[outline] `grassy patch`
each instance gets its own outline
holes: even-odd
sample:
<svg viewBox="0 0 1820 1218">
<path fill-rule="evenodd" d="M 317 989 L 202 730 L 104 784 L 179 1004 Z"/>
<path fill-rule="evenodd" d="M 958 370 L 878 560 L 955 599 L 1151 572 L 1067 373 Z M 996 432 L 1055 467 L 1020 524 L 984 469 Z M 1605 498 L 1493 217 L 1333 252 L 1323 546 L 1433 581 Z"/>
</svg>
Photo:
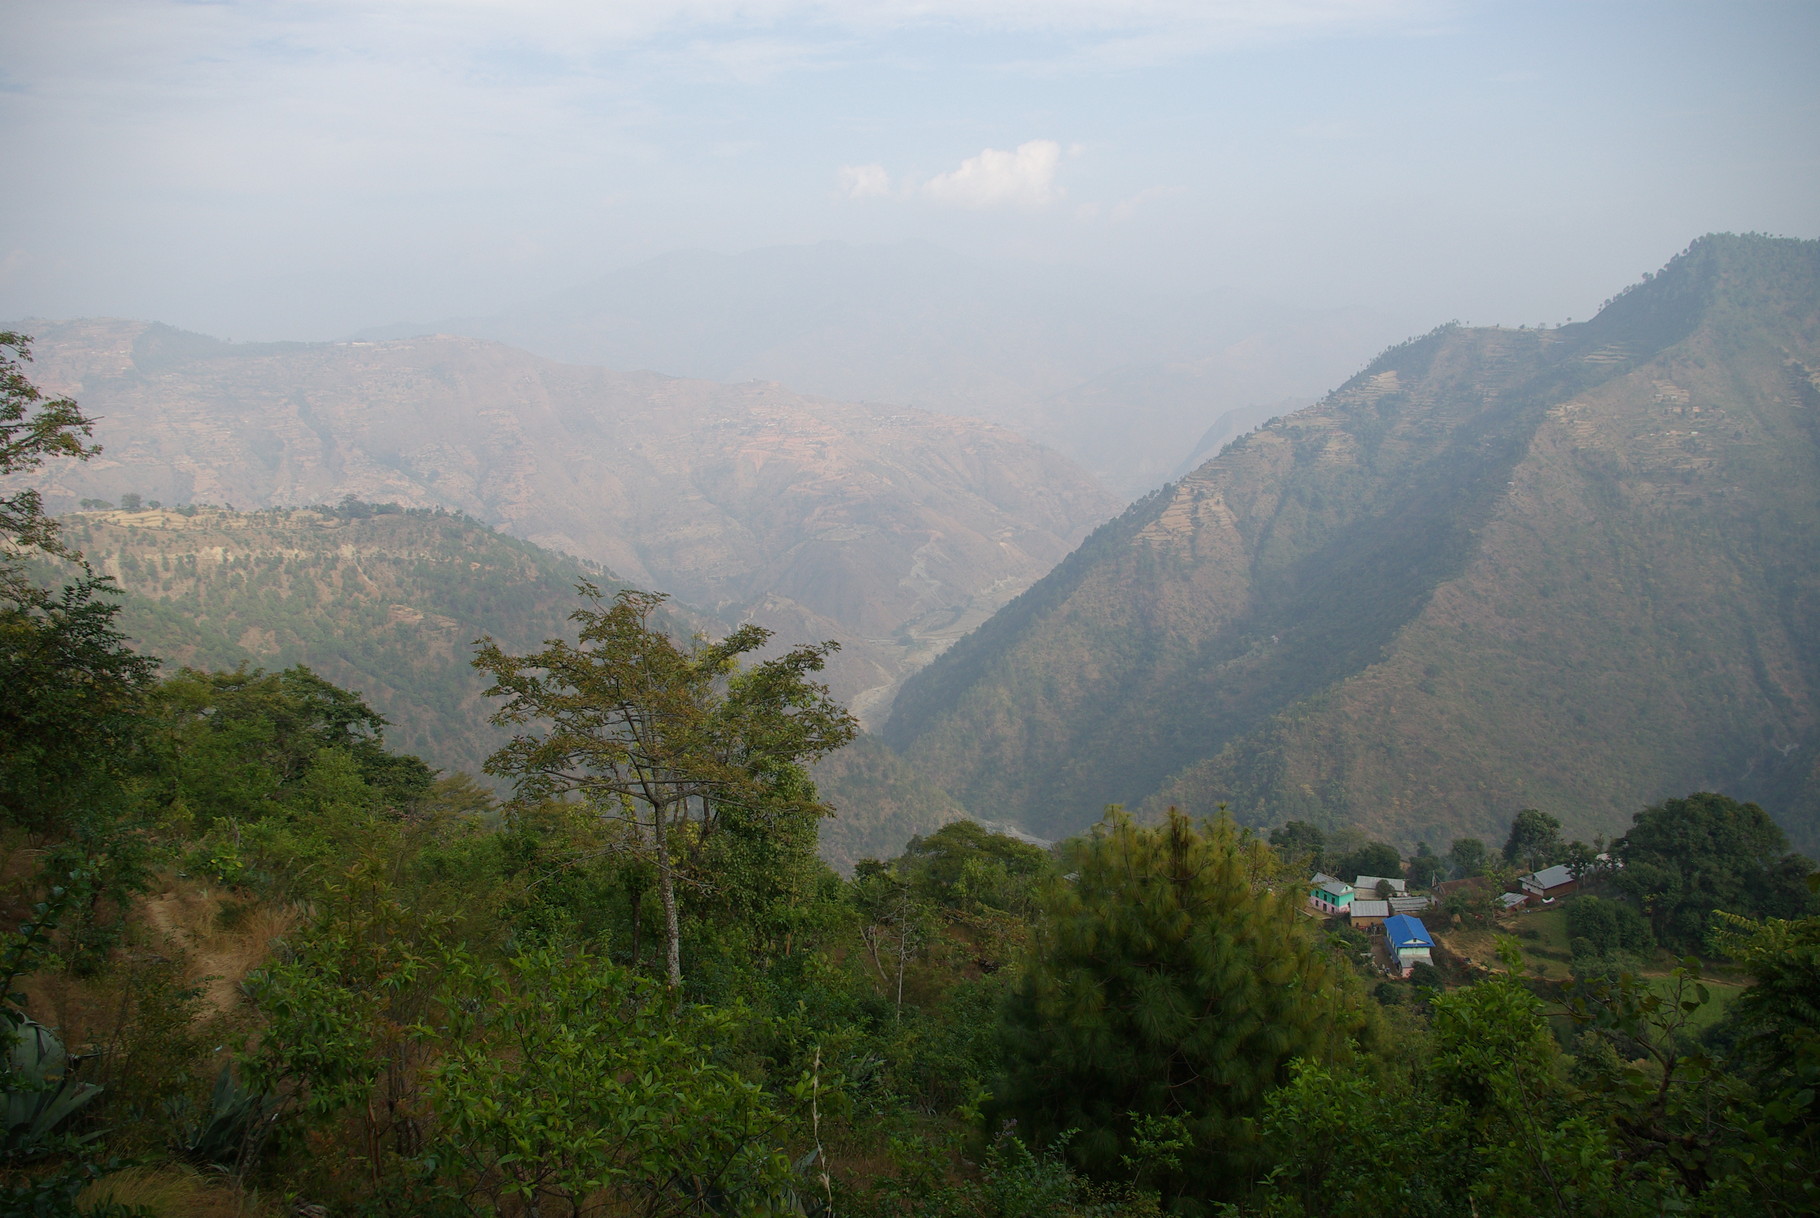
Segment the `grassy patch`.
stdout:
<svg viewBox="0 0 1820 1218">
<path fill-rule="evenodd" d="M 1699 1035 L 1721 1020 L 1732 1004 L 1747 987 L 1740 985 L 1716 982 L 1709 978 L 1702 978 L 1708 992 L 1708 1001 L 1691 1014 L 1686 1030 L 1691 1035 Z M 1665 976 L 1651 976 L 1646 979 L 1651 989 L 1660 994 L 1668 994 L 1672 980 Z"/>
</svg>

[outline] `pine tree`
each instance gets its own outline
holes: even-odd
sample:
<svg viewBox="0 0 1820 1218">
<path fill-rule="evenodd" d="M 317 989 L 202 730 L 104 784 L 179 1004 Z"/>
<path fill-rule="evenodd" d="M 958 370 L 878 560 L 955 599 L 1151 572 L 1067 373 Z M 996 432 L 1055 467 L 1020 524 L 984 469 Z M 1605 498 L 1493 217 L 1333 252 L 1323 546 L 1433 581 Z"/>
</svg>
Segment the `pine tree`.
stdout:
<svg viewBox="0 0 1820 1218">
<path fill-rule="evenodd" d="M 1048 892 L 1030 967 L 1008 1006 L 1004 1030 L 1009 1067 L 998 1088 L 999 1108 L 1039 1141 L 1074 1130 L 1068 1151 L 1086 1172 L 1156 1187 L 1180 1211 L 1234 1192 L 1249 1179 L 1253 1164 L 1251 1122 L 1269 1090 L 1287 1080 L 1292 1059 L 1330 1066 L 1351 1056 L 1351 1038 L 1367 1029 L 1358 983 L 1308 921 L 1297 917 L 1297 886 L 1267 886 L 1274 867 L 1267 846 L 1243 836 L 1223 813 L 1203 828 L 1173 808 L 1162 825 L 1141 828 L 1116 809 L 1070 855 Z"/>
</svg>

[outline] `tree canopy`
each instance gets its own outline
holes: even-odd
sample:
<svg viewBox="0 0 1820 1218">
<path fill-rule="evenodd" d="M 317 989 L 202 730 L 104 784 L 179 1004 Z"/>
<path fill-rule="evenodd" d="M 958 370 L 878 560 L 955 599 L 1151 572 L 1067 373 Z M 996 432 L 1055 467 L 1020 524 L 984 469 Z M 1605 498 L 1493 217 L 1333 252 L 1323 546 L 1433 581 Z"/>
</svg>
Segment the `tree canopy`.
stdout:
<svg viewBox="0 0 1820 1218">
<path fill-rule="evenodd" d="M 520 803 L 574 794 L 600 816 L 623 819 L 634 832 L 632 846 L 650 851 L 664 913 L 667 975 L 672 986 L 681 985 L 681 932 L 676 887 L 689 858 L 728 816 L 747 824 L 771 822 L 784 834 L 792 821 L 811 824 L 826 812 L 801 766 L 849 741 L 857 729 L 852 717 L 812 678 L 838 644 L 804 645 L 742 670 L 740 658 L 765 646 L 772 632 L 747 624 L 721 640 L 679 645 L 656 620 L 664 595 L 625 589 L 606 602 L 597 587 L 583 584 L 584 605 L 571 615 L 580 628 L 577 644 L 557 639 L 529 656 L 509 655 L 490 639 L 482 639 L 474 665 L 494 678 L 488 695 L 506 699 L 492 720 L 503 727 L 527 728 L 489 759 L 486 770 L 517 782 Z"/>
<path fill-rule="evenodd" d="M 0 331 L 0 477 L 28 472 L 39 467 L 48 458 L 59 456 L 86 459 L 101 450 L 85 441 L 94 424 L 69 397 L 47 398 L 25 375 L 23 365 L 30 360 L 30 337 L 11 331 Z M 0 540 L 59 553 L 54 522 L 44 515 L 40 495 L 35 489 L 24 488 L 0 496 Z"/>
<path fill-rule="evenodd" d="M 1533 871 L 1560 863 L 1564 848 L 1560 836 L 1561 823 L 1559 818 L 1536 809 L 1524 809 L 1515 814 L 1503 851 L 1505 862 Z"/>
<path fill-rule="evenodd" d="M 1660 943 L 1682 952 L 1704 948 L 1715 909 L 1747 917 L 1797 918 L 1812 912 L 1815 900 L 1804 883 L 1811 866 L 1807 859 L 1790 851 L 1786 835 L 1761 806 L 1702 791 L 1637 812 L 1627 834 L 1613 844 L 1612 851 L 1623 863 L 1610 882 L 1642 909 Z"/>
<path fill-rule="evenodd" d="M 1106 1177 L 1137 1175 L 1186 1204 L 1231 1194 L 1254 1167 L 1250 1124 L 1270 1089 L 1287 1080 L 1291 1058 L 1329 1064 L 1351 1055 L 1351 1039 L 1367 1026 L 1356 979 L 1297 911 L 1299 890 L 1263 883 L 1275 866 L 1263 844 L 1243 837 L 1225 814 L 1202 826 L 1173 809 L 1161 825 L 1141 827 L 1116 810 L 1070 850 L 1045 897 L 1031 962 L 1008 1007 L 1001 1111 L 1043 1139 L 1076 1131 L 1067 1151 L 1089 1172 Z"/>
</svg>

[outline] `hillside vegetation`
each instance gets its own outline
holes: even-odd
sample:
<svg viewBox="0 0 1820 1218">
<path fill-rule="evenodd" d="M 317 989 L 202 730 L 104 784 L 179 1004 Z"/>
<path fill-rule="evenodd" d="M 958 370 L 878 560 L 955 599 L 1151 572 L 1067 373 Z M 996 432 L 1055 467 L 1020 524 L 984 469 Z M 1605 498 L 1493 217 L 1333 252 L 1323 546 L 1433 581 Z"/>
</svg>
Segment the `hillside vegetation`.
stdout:
<svg viewBox="0 0 1820 1218">
<path fill-rule="evenodd" d="M 578 580 L 606 580 L 603 569 L 505 536 L 473 520 L 439 511 L 373 511 L 369 504 L 336 510 L 286 509 L 240 513 L 221 509 L 110 511 L 64 517 L 63 534 L 100 573 L 113 576 L 126 591 L 119 624 L 136 646 L 173 667 L 282 669 L 301 664 L 362 695 L 392 723 L 391 740 L 437 765 L 474 772 L 504 736 L 486 723 L 485 680 L 471 668 L 474 639 L 489 633 L 512 647 L 526 648 L 566 630 Z"/>
<path fill-rule="evenodd" d="M 1621 294 L 1589 322 L 1550 330 L 1444 328 L 1387 352 L 1317 406 L 1269 423 L 1098 531 L 1051 574 L 904 687 L 885 734 L 914 764 L 976 811 L 1052 837 L 1090 824 L 1104 805 L 1209 807 L 1226 801 L 1246 823 L 1352 825 L 1404 842 L 1490 832 L 1519 807 L 1543 807 L 1580 832 L 1613 831 L 1638 807 L 1684 789 L 1724 788 L 1761 801 L 1805 845 L 1820 828 L 1820 243 L 1724 236 L 1703 238 L 1652 279 Z"/>
<path fill-rule="evenodd" d="M 489 634 L 507 648 L 526 649 L 569 631 L 578 580 L 618 586 L 600 566 L 518 541 L 459 514 L 354 502 L 330 507 L 242 512 L 205 508 L 89 511 L 61 518 L 64 536 L 124 590 L 119 625 L 136 647 L 170 667 L 279 669 L 302 664 L 360 695 L 392 724 L 389 738 L 441 768 L 475 775 L 506 736 L 487 722 L 486 682 L 471 666 L 476 638 Z M 836 812 L 821 825 L 822 856 L 844 869 L 864 856 L 894 854 L 912 837 L 965 814 L 959 806 L 875 739 L 866 737 L 817 766 L 817 777 Z M 712 617 L 671 601 L 665 617 L 677 635 L 726 632 Z"/>
</svg>

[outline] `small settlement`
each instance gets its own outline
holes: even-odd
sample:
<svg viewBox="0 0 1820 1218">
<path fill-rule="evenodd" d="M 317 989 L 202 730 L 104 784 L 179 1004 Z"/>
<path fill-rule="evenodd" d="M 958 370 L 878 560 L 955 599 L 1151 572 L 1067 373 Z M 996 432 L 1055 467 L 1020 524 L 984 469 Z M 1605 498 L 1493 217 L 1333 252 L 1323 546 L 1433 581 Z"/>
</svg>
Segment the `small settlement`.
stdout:
<svg viewBox="0 0 1820 1218">
<path fill-rule="evenodd" d="M 1404 879 L 1361 875 L 1350 882 L 1319 872 L 1310 881 L 1308 904 L 1314 911 L 1327 917 L 1345 918 L 1350 926 L 1373 935 L 1383 935 L 1392 960 L 1405 977 L 1418 960 L 1431 960 L 1432 943 L 1422 922 L 1414 915 L 1428 909 L 1434 901 L 1428 896 L 1410 896 Z M 1399 953 L 1399 941 L 1407 946 Z"/>
<path fill-rule="evenodd" d="M 1487 894 L 1494 883 L 1489 877 L 1479 876 L 1436 884 L 1436 896 L 1408 895 L 1406 881 L 1399 878 L 1359 875 L 1350 882 L 1324 873 L 1316 873 L 1309 882 L 1307 906 L 1317 915 L 1344 920 L 1351 927 L 1373 936 L 1382 936 L 1392 971 L 1408 978 L 1416 962 L 1432 962 L 1433 941 L 1418 915 L 1435 905 L 1439 899 L 1459 890 Z M 1529 905 L 1546 905 L 1577 890 L 1578 882 L 1568 865 L 1560 864 L 1518 877 L 1516 890 L 1499 894 L 1495 899 L 1501 910 L 1510 911 Z M 1599 855 L 1600 864 L 1612 866 L 1608 855 Z"/>
</svg>

